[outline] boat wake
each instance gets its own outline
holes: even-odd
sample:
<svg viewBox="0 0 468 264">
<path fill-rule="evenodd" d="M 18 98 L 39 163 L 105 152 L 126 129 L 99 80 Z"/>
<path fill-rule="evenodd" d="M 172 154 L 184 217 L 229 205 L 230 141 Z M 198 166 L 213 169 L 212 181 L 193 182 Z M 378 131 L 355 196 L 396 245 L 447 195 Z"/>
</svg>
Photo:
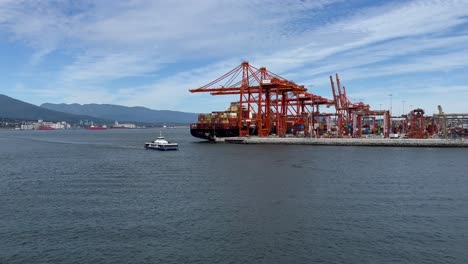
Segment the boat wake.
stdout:
<svg viewBox="0 0 468 264">
<path fill-rule="evenodd" d="M 22 137 L 14 137 L 15 139 L 32 141 L 58 144 L 77 145 L 89 145 L 101 147 L 119 148 L 130 149 L 141 149 L 141 147 L 139 147 L 132 145 L 118 145 L 111 143 L 94 142 L 84 141 L 59 140 L 49 139 L 32 138 Z"/>
</svg>

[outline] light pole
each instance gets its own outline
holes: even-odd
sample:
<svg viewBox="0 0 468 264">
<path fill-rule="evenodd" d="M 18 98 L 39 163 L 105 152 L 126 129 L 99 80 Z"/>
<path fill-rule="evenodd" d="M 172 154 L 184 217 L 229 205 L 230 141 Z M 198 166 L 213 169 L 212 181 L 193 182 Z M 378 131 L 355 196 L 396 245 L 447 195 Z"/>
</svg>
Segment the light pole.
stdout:
<svg viewBox="0 0 468 264">
<path fill-rule="evenodd" d="M 390 115 L 392 115 L 392 94 L 389 94 L 390 98 Z"/>
<path fill-rule="evenodd" d="M 381 108 L 382 104 L 379 104 L 379 111 L 381 111 Z"/>
<path fill-rule="evenodd" d="M 405 110 L 404 106 L 405 100 L 403 100 L 402 103 L 403 107 L 403 111 L 402 115 L 406 114 L 405 113 Z"/>
</svg>

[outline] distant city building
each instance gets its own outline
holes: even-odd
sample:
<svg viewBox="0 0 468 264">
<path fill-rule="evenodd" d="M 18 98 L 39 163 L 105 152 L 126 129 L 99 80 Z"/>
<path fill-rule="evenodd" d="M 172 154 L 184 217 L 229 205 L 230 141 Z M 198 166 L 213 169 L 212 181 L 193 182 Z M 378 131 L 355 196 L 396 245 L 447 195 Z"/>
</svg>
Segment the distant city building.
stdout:
<svg viewBox="0 0 468 264">
<path fill-rule="evenodd" d="M 34 125 L 32 124 L 22 124 L 20 128 L 22 130 L 32 130 L 34 129 Z"/>
<path fill-rule="evenodd" d="M 65 129 L 70 129 L 71 125 L 66 122 L 62 121 L 63 122 L 46 122 L 42 120 L 38 120 L 38 122 L 33 122 L 29 123 L 21 124 L 20 129 L 23 130 L 46 130 Z"/>
<path fill-rule="evenodd" d="M 118 121 L 115 121 L 113 126 L 111 127 L 114 128 L 126 128 L 131 129 L 136 128 L 136 125 L 134 124 L 127 123 L 121 124 L 120 125 Z"/>
</svg>

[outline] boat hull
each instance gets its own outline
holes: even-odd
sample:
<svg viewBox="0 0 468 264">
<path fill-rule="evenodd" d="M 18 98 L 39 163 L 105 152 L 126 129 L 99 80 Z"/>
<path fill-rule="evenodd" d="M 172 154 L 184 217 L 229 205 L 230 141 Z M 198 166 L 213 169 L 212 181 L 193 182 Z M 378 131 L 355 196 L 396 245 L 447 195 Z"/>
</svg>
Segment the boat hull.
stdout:
<svg viewBox="0 0 468 264">
<path fill-rule="evenodd" d="M 146 148 L 149 150 L 165 151 L 176 151 L 179 149 L 175 148 Z"/>
<path fill-rule="evenodd" d="M 171 151 L 178 150 L 178 147 L 172 147 L 156 146 L 145 146 L 146 149 L 150 150 L 167 151 Z"/>
<path fill-rule="evenodd" d="M 178 144 L 175 143 L 161 144 L 145 143 L 144 148 L 145 146 L 145 149 L 153 150 L 166 151 L 174 150 L 178 150 Z"/>
</svg>

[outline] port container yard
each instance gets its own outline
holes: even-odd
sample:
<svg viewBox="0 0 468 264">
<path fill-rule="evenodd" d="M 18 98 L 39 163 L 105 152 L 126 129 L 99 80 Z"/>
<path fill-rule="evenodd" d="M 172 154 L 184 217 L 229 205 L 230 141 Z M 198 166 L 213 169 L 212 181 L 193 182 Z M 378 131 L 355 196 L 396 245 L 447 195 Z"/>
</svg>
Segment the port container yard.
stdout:
<svg viewBox="0 0 468 264">
<path fill-rule="evenodd" d="M 390 110 L 375 110 L 363 102 L 351 102 L 338 74 L 329 77 L 333 98 L 327 98 L 308 92 L 306 88 L 269 71 L 265 67 L 257 68 L 244 62 L 227 73 L 206 85 L 189 90 L 193 93 L 205 92 L 214 95 L 226 95 L 237 96 L 238 100 L 232 103 L 226 110 L 199 115 L 197 123 L 191 124 L 191 134 L 195 137 L 218 142 L 257 144 L 309 144 L 332 145 L 399 146 L 466 147 L 468 142 L 463 139 L 468 135 L 468 113 L 444 113 L 441 106 L 438 106 L 438 113 L 429 117 L 422 108 L 416 108 L 400 116 L 393 116 Z M 449 139 L 458 139 L 451 143 Z M 323 107 L 328 110 L 322 112 Z"/>
</svg>

